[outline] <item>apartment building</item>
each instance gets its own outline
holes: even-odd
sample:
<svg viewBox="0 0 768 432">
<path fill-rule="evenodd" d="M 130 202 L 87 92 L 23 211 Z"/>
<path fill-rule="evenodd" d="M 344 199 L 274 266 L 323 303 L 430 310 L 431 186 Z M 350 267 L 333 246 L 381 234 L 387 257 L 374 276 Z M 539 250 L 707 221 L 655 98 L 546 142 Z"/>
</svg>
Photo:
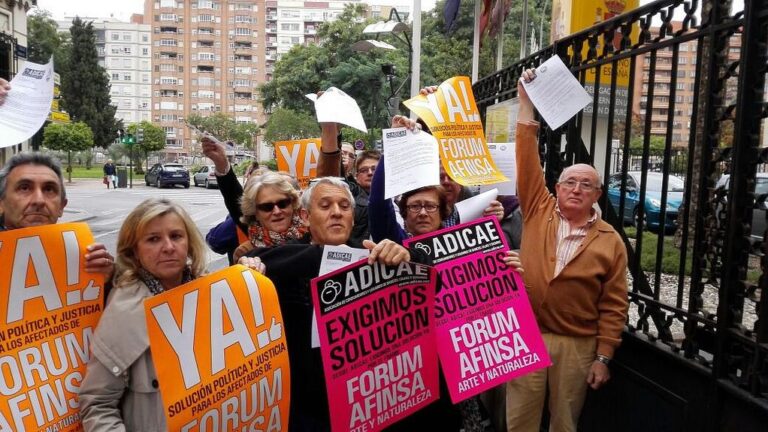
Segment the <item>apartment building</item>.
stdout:
<svg viewBox="0 0 768 432">
<path fill-rule="evenodd" d="M 92 22 L 95 38 L 99 64 L 105 68 L 109 77 L 111 88 L 110 93 L 112 105 L 116 106 L 116 118 L 122 119 L 125 125 L 142 121 L 151 121 L 151 68 L 152 52 L 150 26 L 141 23 L 142 19 L 141 15 L 134 15 L 129 23 L 112 18 L 80 17 L 84 22 Z M 74 17 L 56 20 L 59 32 L 69 32 Z"/>
<path fill-rule="evenodd" d="M 258 99 L 257 86 L 265 80 L 264 57 L 264 34 L 265 10 L 263 0 L 145 0 L 144 22 L 151 26 L 152 60 L 152 120 L 166 131 L 166 158 L 199 154 L 199 144 L 191 130 L 184 124 L 184 119 L 194 113 L 204 116 L 219 112 L 233 116 L 236 121 L 264 123 L 264 116 Z"/>
<path fill-rule="evenodd" d="M 0 0 L 0 77 L 10 81 L 15 75 L 26 58 L 28 45 L 27 36 L 27 18 L 26 14 L 31 7 L 37 5 L 35 0 L 16 1 L 12 0 Z M 29 140 L 6 148 L 0 148 L 0 166 L 4 165 L 6 161 L 16 153 L 30 149 Z"/>
<path fill-rule="evenodd" d="M 336 19 L 343 11 L 346 4 L 360 3 L 360 0 L 349 0 L 309 1 L 271 0 L 265 2 L 266 9 L 265 42 L 266 46 L 265 57 L 265 65 L 266 79 L 271 80 L 274 67 L 274 63 L 279 59 L 281 55 L 286 53 L 295 45 L 318 43 L 317 31 L 321 23 Z"/>
<path fill-rule="evenodd" d="M 672 48 L 657 50 L 655 65 L 649 53 L 637 57 L 635 71 L 635 83 L 633 91 L 633 114 L 645 118 L 649 105 L 651 109 L 651 134 L 665 137 L 671 109 L 672 113 L 672 148 L 685 148 L 689 145 L 690 134 L 696 130 L 691 122 L 695 99 L 695 84 L 697 69 L 697 41 L 693 40 L 679 44 L 676 58 Z M 728 58 L 735 63 L 740 57 L 741 34 L 736 34 L 729 39 Z M 726 102 L 732 104 L 735 100 L 738 84 L 734 77 L 726 82 Z M 681 28 L 681 22 L 672 22 L 674 32 Z M 650 29 L 654 36 L 659 34 L 659 27 Z M 673 63 L 678 64 L 673 84 Z M 652 90 L 650 86 L 651 75 L 654 82 Z M 672 99 L 671 90 L 674 85 L 674 99 Z M 652 92 L 652 105 L 648 103 Z"/>
</svg>

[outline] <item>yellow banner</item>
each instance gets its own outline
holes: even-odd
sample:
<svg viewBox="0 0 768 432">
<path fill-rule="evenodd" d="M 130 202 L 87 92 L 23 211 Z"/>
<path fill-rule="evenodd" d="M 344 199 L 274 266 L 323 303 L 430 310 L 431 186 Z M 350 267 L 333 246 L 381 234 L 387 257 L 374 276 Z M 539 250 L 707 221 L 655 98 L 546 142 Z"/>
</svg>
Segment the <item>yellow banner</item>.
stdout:
<svg viewBox="0 0 768 432">
<path fill-rule="evenodd" d="M 155 365 L 169 430 L 190 432 L 203 430 L 287 431 L 290 399 L 290 374 L 286 339 L 283 329 L 283 321 L 275 289 L 271 281 L 262 275 L 237 265 L 206 276 L 146 300 L 145 305 L 151 352 Z"/>
<path fill-rule="evenodd" d="M 276 157 L 277 161 L 278 171 L 287 173 L 296 177 L 302 189 L 307 189 L 310 179 L 316 177 L 316 170 L 321 140 L 320 138 L 311 138 L 311 139 L 280 141 L 274 143 Z"/>
<path fill-rule="evenodd" d="M 0 232 L 0 259 L 3 269 L 0 273 L 0 396 L 0 431 L 42 431 L 51 430 L 67 432 L 81 431 L 77 396 L 90 355 L 89 344 L 102 311 L 104 276 L 84 272 L 84 257 L 87 246 L 93 243 L 93 237 L 87 225 L 82 223 L 58 224 Z"/>
<path fill-rule="evenodd" d="M 496 166 L 489 152 L 479 114 L 472 91 L 471 83 L 468 77 L 453 77 L 440 84 L 436 92 L 427 96 L 419 95 L 404 102 L 407 107 L 418 115 L 427 125 L 438 142 L 441 162 L 449 176 L 462 185 L 485 185 L 503 182 L 508 180 Z"/>
</svg>

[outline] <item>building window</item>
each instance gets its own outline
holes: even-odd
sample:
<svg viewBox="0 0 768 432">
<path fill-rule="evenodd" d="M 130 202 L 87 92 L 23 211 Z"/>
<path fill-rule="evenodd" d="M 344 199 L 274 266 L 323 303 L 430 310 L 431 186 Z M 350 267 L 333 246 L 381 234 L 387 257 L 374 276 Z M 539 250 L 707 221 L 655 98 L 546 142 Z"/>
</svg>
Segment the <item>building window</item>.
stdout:
<svg viewBox="0 0 768 432">
<path fill-rule="evenodd" d="M 281 23 L 281 30 L 284 31 L 299 31 L 299 23 Z"/>
<path fill-rule="evenodd" d="M 118 81 L 119 79 L 119 74 L 117 73 L 112 73 L 111 76 L 111 80 L 114 81 Z"/>
<path fill-rule="evenodd" d="M 148 56 L 149 54 L 149 48 L 145 47 L 143 47 L 142 50 L 142 55 L 144 56 Z"/>
<path fill-rule="evenodd" d="M 202 14 L 198 16 L 198 21 L 201 22 L 213 22 L 214 20 L 214 16 L 209 14 Z"/>
<path fill-rule="evenodd" d="M 245 36 L 249 36 L 252 34 L 252 30 L 248 28 L 243 28 L 237 27 L 239 28 L 235 28 L 235 34 L 238 35 Z"/>
<path fill-rule="evenodd" d="M 235 23 L 252 23 L 252 18 L 248 16 L 238 15 L 236 16 L 235 17 Z"/>
<path fill-rule="evenodd" d="M 131 81 L 132 79 L 132 75 L 129 73 L 125 73 L 127 74 L 123 74 L 123 80 L 126 81 Z"/>
<path fill-rule="evenodd" d="M 177 41 L 174 39 L 161 39 L 160 42 L 160 46 L 177 46 Z"/>
<path fill-rule="evenodd" d="M 120 37 L 121 36 L 117 33 L 113 33 L 115 32 L 111 33 L 111 40 L 114 41 L 119 41 Z"/>
<path fill-rule="evenodd" d="M 160 17 L 160 21 L 176 21 L 177 17 L 175 14 L 161 14 Z"/>
</svg>

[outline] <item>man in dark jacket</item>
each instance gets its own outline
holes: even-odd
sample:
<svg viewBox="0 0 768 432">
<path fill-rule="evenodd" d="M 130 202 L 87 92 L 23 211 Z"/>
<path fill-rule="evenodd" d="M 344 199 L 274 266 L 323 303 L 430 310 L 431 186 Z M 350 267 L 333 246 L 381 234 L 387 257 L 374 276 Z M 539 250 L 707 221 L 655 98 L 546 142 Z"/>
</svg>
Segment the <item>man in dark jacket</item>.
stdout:
<svg viewBox="0 0 768 432">
<path fill-rule="evenodd" d="M 313 308 L 310 286 L 311 279 L 318 277 L 324 245 L 339 245 L 348 244 L 354 223 L 354 199 L 346 182 L 340 179 L 327 177 L 319 179 L 308 188 L 301 197 L 300 215 L 309 228 L 310 235 L 302 240 L 271 248 L 258 248 L 250 253 L 251 258 L 243 258 L 253 267 L 263 266 L 265 275 L 272 280 L 277 290 L 284 321 L 290 356 L 291 375 L 291 395 L 290 430 L 303 432 L 330 431 L 329 409 L 320 350 L 311 348 L 311 331 Z M 377 244 L 365 239 L 362 245 L 371 250 L 369 262 L 377 261 L 387 265 L 395 265 L 407 261 L 427 263 L 428 259 L 422 251 L 407 249 L 390 240 L 383 240 Z M 418 416 L 422 421 L 427 417 L 436 430 L 447 431 L 461 421 L 450 415 L 451 409 L 438 401 L 421 411 L 436 414 Z M 418 430 L 412 422 L 408 426 L 397 424 L 400 430 Z"/>
</svg>

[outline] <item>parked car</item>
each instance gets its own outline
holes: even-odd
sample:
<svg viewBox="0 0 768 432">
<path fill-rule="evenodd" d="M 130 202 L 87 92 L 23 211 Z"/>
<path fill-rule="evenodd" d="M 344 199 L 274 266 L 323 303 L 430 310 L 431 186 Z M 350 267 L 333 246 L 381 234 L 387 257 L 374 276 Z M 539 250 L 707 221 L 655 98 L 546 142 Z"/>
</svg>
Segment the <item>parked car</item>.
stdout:
<svg viewBox="0 0 768 432">
<path fill-rule="evenodd" d="M 145 182 L 147 186 L 156 185 L 159 189 L 167 186 L 182 185 L 186 188 L 190 188 L 190 182 L 189 173 L 183 165 L 174 163 L 157 163 L 150 168 L 145 175 Z"/>
<path fill-rule="evenodd" d="M 768 173 L 757 173 L 755 187 L 755 206 L 752 212 L 751 239 L 763 241 L 763 236 L 766 230 L 766 212 L 768 209 L 768 204 L 765 199 L 760 200 L 760 196 L 768 194 Z M 723 193 L 723 195 L 716 209 L 716 217 L 727 206 L 727 192 L 730 186 L 730 175 L 724 174 L 716 184 L 716 189 Z"/>
<path fill-rule="evenodd" d="M 195 187 L 202 185 L 207 189 L 213 187 L 218 187 L 217 183 L 217 179 L 215 173 L 215 167 L 212 165 L 203 165 L 193 176 L 193 182 Z"/>
<path fill-rule="evenodd" d="M 653 229 L 659 229 L 662 224 L 660 220 L 661 212 L 661 206 L 663 173 L 647 172 L 647 186 L 645 190 L 645 200 L 644 207 L 645 219 L 644 226 Z M 638 225 L 639 219 L 641 180 L 641 171 L 629 171 L 626 178 L 626 187 L 623 192 L 625 204 L 623 218 L 625 223 Z M 681 178 L 669 174 L 666 201 L 666 216 L 663 225 L 666 231 L 674 230 L 677 226 L 678 210 L 682 202 L 685 184 Z M 622 174 L 610 175 L 607 189 L 608 197 L 615 211 L 619 212 L 619 203 L 622 192 L 621 187 Z"/>
</svg>

